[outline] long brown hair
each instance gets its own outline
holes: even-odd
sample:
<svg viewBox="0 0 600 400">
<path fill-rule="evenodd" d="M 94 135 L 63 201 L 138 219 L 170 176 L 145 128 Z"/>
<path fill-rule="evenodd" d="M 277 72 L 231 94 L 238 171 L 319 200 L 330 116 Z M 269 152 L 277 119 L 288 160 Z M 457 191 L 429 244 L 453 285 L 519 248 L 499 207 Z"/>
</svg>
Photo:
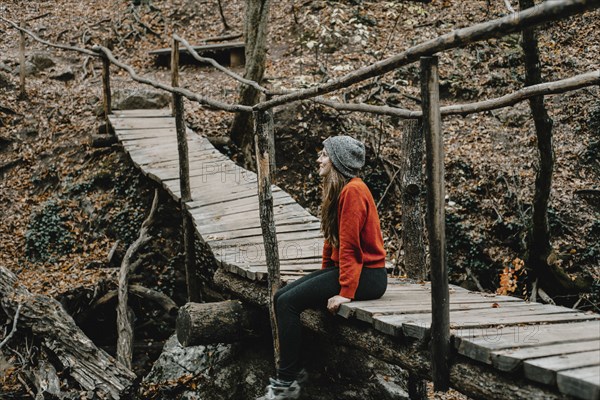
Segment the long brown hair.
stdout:
<svg viewBox="0 0 600 400">
<path fill-rule="evenodd" d="M 332 165 L 329 173 L 324 177 L 322 194 L 321 213 L 321 230 L 326 240 L 334 247 L 339 247 L 338 216 L 338 202 L 340 194 L 343 188 L 349 180 L 349 179 L 345 177 Z"/>
</svg>

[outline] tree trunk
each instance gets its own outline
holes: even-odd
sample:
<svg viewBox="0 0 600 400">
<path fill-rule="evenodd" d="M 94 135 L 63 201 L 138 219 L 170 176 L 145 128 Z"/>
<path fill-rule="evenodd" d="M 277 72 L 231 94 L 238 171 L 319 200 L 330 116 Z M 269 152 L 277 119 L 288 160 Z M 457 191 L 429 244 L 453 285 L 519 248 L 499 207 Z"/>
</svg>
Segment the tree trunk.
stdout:
<svg viewBox="0 0 600 400">
<path fill-rule="evenodd" d="M 244 27 L 245 49 L 245 57 L 246 61 L 244 78 L 254 81 L 260 84 L 263 78 L 266 60 L 266 43 L 268 27 L 268 21 L 270 4 L 270 0 L 246 0 L 246 13 Z M 250 166 L 252 155 L 253 127 L 252 113 L 240 112 L 235 115 L 231 128 L 230 135 L 232 140 L 242 151 L 244 155 L 244 162 L 246 166 Z M 246 85 L 241 85 L 239 104 L 251 106 L 258 103 L 261 93 L 256 88 Z"/>
<path fill-rule="evenodd" d="M 21 309 L 17 323 L 18 329 L 28 328 L 42 341 L 44 349 L 53 359 L 60 361 L 61 375 L 64 379 L 68 375 L 78 382 L 84 390 L 92 391 L 98 394 L 103 398 L 119 399 L 121 392 L 130 385 L 135 377 L 133 373 L 116 360 L 101 349 L 97 348 L 91 341 L 78 327 L 57 301 L 46 296 L 33 294 L 17 282 L 17 277 L 9 270 L 0 266 L 0 304 L 8 315 L 13 315 L 21 303 Z"/>
<path fill-rule="evenodd" d="M 427 273 L 424 242 L 423 209 L 420 201 L 423 190 L 423 182 L 422 169 L 424 140 L 422 133 L 422 124 L 418 121 L 406 121 L 402 141 L 402 151 L 403 159 L 401 176 L 402 186 L 402 239 L 404 250 L 404 262 L 406 274 L 409 278 L 419 281 L 426 281 Z"/>
<path fill-rule="evenodd" d="M 240 301 L 228 300 L 214 303 L 188 303 L 179 310 L 176 326 L 177 337 L 182 346 L 189 346 L 219 343 L 230 343 L 262 334 L 268 324 L 266 320 L 264 311 L 244 305 Z"/>
<path fill-rule="evenodd" d="M 585 287 L 585 283 L 580 281 L 572 281 L 552 260 L 553 251 L 550 241 L 550 234 L 547 211 L 549 198 L 551 193 L 554 158 L 552 139 L 553 122 L 546 110 L 544 103 L 544 97 L 540 95 L 529 100 L 535 127 L 539 157 L 539 166 L 535 182 L 531 227 L 528 233 L 527 242 L 528 249 L 527 264 L 531 271 L 534 279 L 539 278 L 541 286 L 554 294 L 569 291 L 576 292 Z M 523 29 L 523 46 L 526 73 L 525 80 L 525 85 L 530 86 L 542 83 L 538 45 L 537 37 L 533 28 Z M 523 10 L 534 6 L 534 0 L 519 0 L 519 7 Z"/>
<path fill-rule="evenodd" d="M 424 241 L 423 208 L 420 202 L 423 182 L 422 170 L 423 166 L 423 156 L 424 140 L 421 120 L 412 120 L 404 123 L 402 142 L 402 152 L 403 160 L 401 168 L 402 194 L 401 200 L 402 208 L 402 241 L 404 249 L 404 266 L 407 277 L 419 281 L 425 281 L 427 276 L 427 270 Z M 409 398 L 415 400 L 427 399 L 426 381 L 409 372 L 408 384 Z"/>
</svg>

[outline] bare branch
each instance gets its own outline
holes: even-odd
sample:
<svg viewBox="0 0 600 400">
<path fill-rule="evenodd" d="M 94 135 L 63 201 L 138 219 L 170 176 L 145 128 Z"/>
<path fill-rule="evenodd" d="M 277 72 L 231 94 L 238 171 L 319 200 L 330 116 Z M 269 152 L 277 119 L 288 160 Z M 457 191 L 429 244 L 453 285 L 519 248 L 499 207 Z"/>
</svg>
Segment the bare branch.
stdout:
<svg viewBox="0 0 600 400">
<path fill-rule="evenodd" d="M 200 56 L 194 49 L 186 40 L 175 34 L 173 34 L 173 39 L 179 41 L 189 52 L 195 59 L 201 62 L 208 63 L 232 78 L 242 83 L 250 86 L 263 93 L 268 93 L 269 91 L 254 81 L 246 79 L 232 71 L 224 67 L 214 60 L 215 59 Z"/>
<path fill-rule="evenodd" d="M 148 233 L 149 227 L 153 221 L 158 204 L 158 192 L 156 189 L 152 205 L 149 215 L 142 224 L 139 235 L 135 242 L 129 247 L 122 262 L 119 277 L 118 294 L 117 317 L 117 329 L 118 333 L 117 348 L 117 360 L 131 370 L 133 333 L 132 322 L 129 317 L 128 302 L 128 282 L 131 269 L 131 261 L 133 257 L 137 252 L 151 237 Z"/>
<path fill-rule="evenodd" d="M 547 95 L 563 93 L 581 88 L 600 84 L 600 70 L 582 74 L 569 78 L 557 81 L 544 83 L 525 87 L 510 94 L 497 98 L 469 104 L 448 106 L 440 108 L 442 115 L 465 115 L 477 112 L 487 111 L 514 105 L 519 102 L 541 95 Z"/>
<path fill-rule="evenodd" d="M 400 171 L 400 169 L 397 169 L 390 180 L 389 184 L 387 185 L 385 190 L 384 191 L 384 192 L 376 205 L 376 208 L 379 209 L 380 204 L 381 204 L 388 192 L 390 187 L 394 184 L 395 179 L 397 175 Z"/>
<path fill-rule="evenodd" d="M 13 322 L 12 326 L 11 331 L 4 339 L 0 344 L 0 349 L 7 343 L 17 330 L 17 323 L 22 305 L 23 304 L 19 304 L 15 312 L 15 314 L 13 318 Z"/>
<path fill-rule="evenodd" d="M 132 67 L 117 60 L 109 49 L 103 46 L 97 45 L 92 48 L 95 51 L 104 53 L 109 60 L 118 67 L 127 71 L 133 80 L 173 93 L 179 94 L 191 100 L 220 110 L 234 112 L 251 112 L 252 108 L 248 106 L 238 105 L 232 105 L 205 97 L 196 94 L 188 90 L 180 88 L 175 88 L 152 80 L 147 78 L 143 78 L 136 74 Z"/>
<path fill-rule="evenodd" d="M 512 93 L 496 98 L 468 104 L 460 104 L 441 107 L 440 111 L 442 116 L 454 115 L 465 115 L 507 107 L 539 95 L 549 95 L 562 93 L 586 87 L 600 84 L 600 70 L 598 70 L 558 81 L 539 84 L 525 87 Z M 312 101 L 340 110 L 354 112 L 366 112 L 375 114 L 388 115 L 406 119 L 416 119 L 421 118 L 422 112 L 386 106 L 376 106 L 360 103 L 343 103 L 327 100 L 321 97 L 315 97 Z"/>
<path fill-rule="evenodd" d="M 514 13 L 515 11 L 515 10 L 512 6 L 510 2 L 510 0 L 504 0 L 505 5 L 510 12 Z"/>
<path fill-rule="evenodd" d="M 331 101 L 321 97 L 316 97 L 311 100 L 317 103 L 325 105 L 340 111 L 360 112 L 364 112 L 376 114 L 395 116 L 406 119 L 416 119 L 421 118 L 422 112 L 386 106 L 375 106 L 362 103 L 343 103 Z"/>
<path fill-rule="evenodd" d="M 85 49 L 71 46 L 56 44 L 47 41 L 40 38 L 32 32 L 26 29 L 22 28 L 15 23 L 11 21 L 0 16 L 0 20 L 4 21 L 16 29 L 27 34 L 36 40 L 48 46 L 62 49 L 75 51 L 93 56 L 98 58 L 98 54 L 90 50 Z"/>
<path fill-rule="evenodd" d="M 578 13 L 600 7 L 600 0 L 557 0 L 546 2 L 531 8 L 497 19 L 453 31 L 408 49 L 401 53 L 365 67 L 327 83 L 304 90 L 294 92 L 254 105 L 255 110 L 264 110 L 283 104 L 310 98 L 340 89 L 376 76 L 385 74 L 399 67 L 416 61 L 423 56 L 429 56 L 439 52 L 463 46 L 469 43 L 485 40 L 495 37 L 500 37 L 520 30 L 524 28 L 565 18 Z"/>
</svg>

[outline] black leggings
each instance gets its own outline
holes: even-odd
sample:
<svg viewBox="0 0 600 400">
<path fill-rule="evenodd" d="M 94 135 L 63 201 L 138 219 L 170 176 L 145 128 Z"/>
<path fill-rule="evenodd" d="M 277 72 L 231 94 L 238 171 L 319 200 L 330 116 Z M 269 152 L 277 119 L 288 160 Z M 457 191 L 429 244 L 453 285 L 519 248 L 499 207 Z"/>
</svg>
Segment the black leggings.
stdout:
<svg viewBox="0 0 600 400">
<path fill-rule="evenodd" d="M 280 345 L 280 365 L 278 371 L 278 378 L 286 381 L 295 380 L 300 369 L 301 331 L 300 313 L 306 309 L 326 306 L 328 299 L 339 294 L 341 288 L 339 282 L 339 268 L 334 267 L 315 271 L 291 283 L 277 291 L 274 298 Z M 355 296 L 355 300 L 368 300 L 380 298 L 384 293 L 387 287 L 387 272 L 385 268 L 363 268 L 361 274 L 358 287 Z"/>
</svg>

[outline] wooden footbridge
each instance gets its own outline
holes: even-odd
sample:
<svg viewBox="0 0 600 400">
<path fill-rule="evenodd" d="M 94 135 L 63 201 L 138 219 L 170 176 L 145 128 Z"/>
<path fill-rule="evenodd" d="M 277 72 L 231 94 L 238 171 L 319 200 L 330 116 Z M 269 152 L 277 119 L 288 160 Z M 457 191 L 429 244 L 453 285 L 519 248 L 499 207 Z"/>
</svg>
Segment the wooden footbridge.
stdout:
<svg viewBox="0 0 600 400">
<path fill-rule="evenodd" d="M 568 308 L 527 302 L 512 297 L 470 292 L 460 287 L 450 286 L 450 301 L 451 343 L 458 355 L 489 366 L 501 375 L 514 374 L 515 378 L 524 376 L 529 384 L 539 388 L 543 398 L 559 398 L 562 393 L 582 399 L 600 399 L 600 315 L 580 312 Z M 187 130 L 192 199 L 186 205 L 198 232 L 210 247 L 220 267 L 247 280 L 261 281 L 266 279 L 267 271 L 259 214 L 259 204 L 256 174 L 241 168 L 213 147 L 207 139 Z M 134 163 L 141 171 L 164 187 L 178 201 L 180 197 L 178 153 L 174 119 L 169 110 L 115 111 L 109 118 L 117 136 Z M 359 320 L 371 326 L 372 330 L 408 342 L 425 339 L 431 327 L 431 289 L 429 284 L 409 284 L 397 279 L 391 279 L 386 294 L 380 300 L 348 303 L 342 306 L 339 313 L 340 317 Z M 274 212 L 280 253 L 282 282 L 287 282 L 320 267 L 320 256 L 323 240 L 319 231 L 319 220 L 294 201 L 291 196 L 277 186 L 273 186 Z M 554 393 L 556 397 L 547 397 L 547 393 Z"/>
<path fill-rule="evenodd" d="M 437 54 L 475 42 L 503 36 L 600 8 L 600 0 L 554 0 L 493 20 L 462 28 L 423 42 L 378 62 L 307 89 L 282 92 L 272 91 L 221 66 L 215 60 L 203 58 L 183 39 L 173 34 L 171 66 L 174 74 L 170 85 L 139 76 L 132 67 L 117 59 L 108 48 L 98 45 L 88 49 L 49 43 L 11 21 L 0 19 L 21 32 L 23 50 L 25 33 L 39 42 L 101 59 L 104 117 L 113 127 L 119 140 L 141 171 L 164 187 L 177 200 L 185 199 L 184 240 L 187 255 L 192 254 L 191 224 L 211 249 L 222 273 L 229 274 L 236 283 L 238 297 L 247 298 L 259 291 L 260 304 L 268 302 L 272 323 L 274 313 L 271 300 L 279 276 L 284 283 L 319 268 L 323 240 L 319 231 L 319 221 L 294 201 L 289 194 L 270 183 L 269 155 L 271 150 L 268 137 L 272 134 L 271 111 L 277 106 L 310 99 L 338 110 L 356 111 L 421 120 L 428 151 L 426 155 L 429 250 L 432 282 L 422 285 L 391 278 L 385 297 L 375 301 L 349 303 L 342 306 L 337 317 L 324 318 L 325 314 L 307 310 L 303 315 L 303 324 L 316 331 L 336 335 L 336 341 L 353 346 L 360 342 L 365 352 L 404 367 L 416 377 L 432 379 L 435 390 L 445 390 L 451 385 L 473 398 L 548 399 L 600 399 L 600 315 L 554 306 L 525 302 L 516 298 L 470 292 L 447 284 L 447 266 L 445 262 L 443 148 L 441 121 L 443 116 L 475 113 L 511 106 L 523 100 L 537 98 L 600 84 L 600 71 L 592 71 L 554 82 L 543 82 L 533 71 L 539 69 L 540 59 L 533 53 L 526 68 L 530 84 L 510 94 L 473 103 L 440 106 Z M 210 142 L 183 127 L 183 97 L 213 109 L 236 113 L 253 113 L 256 122 L 258 176 L 236 165 L 212 146 Z M 384 74 L 417 61 L 421 63 L 421 111 L 357 103 L 339 103 L 320 96 Z M 195 93 L 178 85 L 178 60 L 180 43 L 199 61 L 210 63 L 229 77 L 265 95 L 266 100 L 254 105 L 230 104 Z M 172 93 L 177 124 L 168 110 L 111 111 L 110 66 L 126 70 L 133 80 Z M 21 94 L 25 94 L 25 68 L 21 62 Z M 130 384 L 125 378 L 111 398 L 119 398 L 120 389 Z M 193 279 L 188 279 L 188 293 L 195 293 Z M 194 260 L 186 255 L 186 273 Z M 123 279 L 122 292 L 127 293 L 127 280 Z"/>
</svg>

